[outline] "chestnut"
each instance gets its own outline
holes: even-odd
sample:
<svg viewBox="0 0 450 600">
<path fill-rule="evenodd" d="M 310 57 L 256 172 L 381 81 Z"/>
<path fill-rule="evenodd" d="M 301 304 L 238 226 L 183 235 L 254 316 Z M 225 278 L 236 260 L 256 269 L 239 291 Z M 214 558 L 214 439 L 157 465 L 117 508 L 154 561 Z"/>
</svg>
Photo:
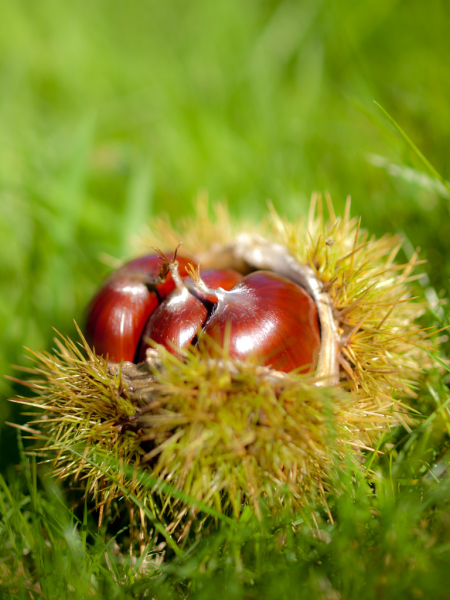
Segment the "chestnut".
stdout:
<svg viewBox="0 0 450 600">
<path fill-rule="evenodd" d="M 99 355 L 107 356 L 110 362 L 134 361 L 144 326 L 152 313 L 163 299 L 176 287 L 170 272 L 164 280 L 158 279 L 164 260 L 157 254 L 150 254 L 128 262 L 110 276 L 89 304 L 87 311 L 85 333 L 87 341 Z M 187 275 L 186 267 L 193 262 L 186 258 L 178 257 L 179 270 L 182 275 Z"/>
<path fill-rule="evenodd" d="M 317 308 L 312 298 L 301 286 L 282 276 L 269 271 L 257 271 L 247 276 L 229 291 L 217 290 L 218 304 L 203 328 L 202 335 L 207 335 L 221 347 L 225 346 L 230 358 L 243 359 L 251 357 L 261 364 L 277 370 L 287 372 L 303 367 L 302 372 L 315 370 L 320 350 L 320 332 Z"/>
</svg>

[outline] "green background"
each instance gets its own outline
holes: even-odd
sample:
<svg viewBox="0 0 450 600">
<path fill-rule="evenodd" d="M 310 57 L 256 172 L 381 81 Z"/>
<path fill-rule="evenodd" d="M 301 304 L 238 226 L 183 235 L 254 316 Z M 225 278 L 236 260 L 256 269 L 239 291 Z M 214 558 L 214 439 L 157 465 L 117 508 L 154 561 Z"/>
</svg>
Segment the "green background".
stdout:
<svg viewBox="0 0 450 600">
<path fill-rule="evenodd" d="M 73 334 L 72 318 L 83 321 L 83 309 L 108 267 L 108 257 L 126 258 L 133 240 L 151 216 L 167 212 L 174 220 L 193 211 L 193 200 L 199 190 L 208 190 L 211 200 L 226 199 L 234 214 L 261 218 L 270 198 L 281 213 L 295 217 L 306 211 L 312 190 L 329 191 L 339 210 L 348 194 L 352 196 L 353 213 L 363 216 L 363 225 L 379 235 L 387 231 L 404 233 L 413 246 L 420 245 L 429 262 L 428 273 L 438 292 L 448 286 L 450 234 L 447 199 L 430 180 L 409 168 L 424 169 L 373 102 L 378 101 L 395 119 L 445 178 L 448 174 L 450 73 L 448 24 L 450 9 L 444 0 L 293 1 L 235 0 L 156 1 L 80 0 L 71 3 L 54 0 L 6 0 L 2 3 L 0 25 L 0 334 L 2 338 L 0 373 L 12 374 L 11 363 L 27 364 L 22 347 L 50 348 L 54 331 Z M 4 380 L 0 382 L 0 420 L 16 418 L 5 398 L 18 393 Z M 10 461 L 10 435 L 3 428 L 1 463 Z"/>
<path fill-rule="evenodd" d="M 197 192 L 207 190 L 212 201 L 226 199 L 234 215 L 261 219 L 269 198 L 281 214 L 295 218 L 306 213 L 312 191 L 330 192 L 338 213 L 350 194 L 354 215 L 362 215 L 362 225 L 378 236 L 390 231 L 405 236 L 403 260 L 418 246 L 428 263 L 416 290 L 431 299 L 447 294 L 450 274 L 449 195 L 373 101 L 389 113 L 446 180 L 450 179 L 448 152 L 450 133 L 449 0 L 164 0 L 75 0 L 2 0 L 0 16 L 0 374 L 22 377 L 11 365 L 30 365 L 23 348 L 52 349 L 54 329 L 75 337 L 74 318 L 81 323 L 86 304 L 115 260 L 129 257 L 135 239 L 152 216 L 168 213 L 174 221 L 193 212 Z M 291 523 L 291 515 L 260 522 L 250 517 L 203 538 L 179 560 L 167 555 L 162 571 L 139 573 L 136 564 L 122 563 L 88 511 L 72 513 L 52 478 L 37 478 L 17 446 L 15 431 L 3 421 L 27 420 L 7 399 L 27 391 L 20 385 L 0 377 L 0 469 L 8 472 L 8 486 L 0 475 L 0 598 L 49 598 L 128 598 L 185 596 L 192 592 L 195 598 L 302 598 L 324 600 L 400 598 L 448 598 L 450 533 L 448 446 L 450 431 L 448 372 L 433 373 L 418 398 L 427 420 L 416 419 L 412 435 L 399 427 L 383 441 L 383 453 L 368 460 L 374 472 L 369 481 L 344 468 L 330 488 L 329 501 L 337 522 L 331 525 L 320 507 Z M 314 537 L 312 520 L 318 519 L 322 538 Z M 20 460 L 17 478 L 10 474 Z M 117 560 L 113 570 L 104 560 Z M 5 584 L 8 567 L 14 575 Z"/>
</svg>

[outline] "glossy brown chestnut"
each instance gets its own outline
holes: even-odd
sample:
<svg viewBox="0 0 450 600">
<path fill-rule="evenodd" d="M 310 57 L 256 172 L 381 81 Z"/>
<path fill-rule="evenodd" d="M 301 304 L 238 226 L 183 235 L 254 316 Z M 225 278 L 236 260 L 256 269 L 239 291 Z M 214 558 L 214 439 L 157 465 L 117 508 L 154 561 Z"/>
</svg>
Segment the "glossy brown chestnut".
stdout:
<svg viewBox="0 0 450 600">
<path fill-rule="evenodd" d="M 155 253 L 138 258 L 127 263 L 111 275 L 93 299 L 88 307 L 85 332 L 87 341 L 99 355 L 107 356 L 111 362 L 129 361 L 133 363 L 144 326 L 152 313 L 163 299 L 174 289 L 175 285 L 170 272 L 164 282 L 156 283 L 162 263 L 162 258 Z M 186 268 L 192 261 L 182 257 L 178 257 L 179 268 L 181 275 L 187 275 Z"/>
<path fill-rule="evenodd" d="M 219 300 L 215 310 L 205 324 L 202 334 L 209 336 L 222 347 L 227 346 L 230 357 L 240 359 L 251 357 L 261 364 L 285 372 L 304 367 L 303 371 L 312 371 L 316 367 L 320 349 L 320 332 L 317 308 L 313 300 L 303 288 L 288 279 L 269 271 L 256 271 L 246 277 L 229 292 L 217 292 Z"/>
<path fill-rule="evenodd" d="M 217 301 L 217 296 L 205 293 L 197 289 L 191 277 L 177 278 L 176 265 L 171 265 L 176 283 L 176 288 L 160 305 L 152 314 L 143 332 L 138 362 L 145 360 L 146 351 L 150 344 L 150 340 L 162 345 L 173 354 L 178 354 L 178 350 L 185 349 L 190 345 L 210 314 L 213 306 Z M 244 276 L 233 270 L 207 270 L 202 273 L 202 280 L 209 288 L 214 289 L 220 287 L 225 290 L 231 290 Z"/>
</svg>

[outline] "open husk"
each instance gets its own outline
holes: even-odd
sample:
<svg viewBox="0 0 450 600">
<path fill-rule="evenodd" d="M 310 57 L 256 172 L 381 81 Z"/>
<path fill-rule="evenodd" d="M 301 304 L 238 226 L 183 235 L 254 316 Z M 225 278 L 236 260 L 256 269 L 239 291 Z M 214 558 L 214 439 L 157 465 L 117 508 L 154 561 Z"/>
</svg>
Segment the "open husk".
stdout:
<svg viewBox="0 0 450 600">
<path fill-rule="evenodd" d="M 398 423 L 408 424 L 408 403 L 428 361 L 422 346 L 427 335 L 417 324 L 425 305 L 412 297 L 411 283 L 416 278 L 417 254 L 404 264 L 394 262 L 403 244 L 396 236 L 371 237 L 350 214 L 349 202 L 343 218 L 336 218 L 330 201 L 325 219 L 321 203 L 313 196 L 309 217 L 294 223 L 282 219 L 271 209 L 265 221 L 257 226 L 234 224 L 221 204 L 211 218 L 205 203 L 199 203 L 196 217 L 173 229 L 168 221 L 155 220 L 139 243 L 139 254 L 157 247 L 170 250 L 183 241 L 183 252 L 197 261 L 201 268 L 232 267 L 244 273 L 259 269 L 271 269 L 300 283 L 313 296 L 320 314 L 321 350 L 316 372 L 309 375 L 283 374 L 250 362 L 241 364 L 225 355 L 213 361 L 201 345 L 187 352 L 182 361 L 160 348 L 149 349 L 147 363 L 113 365 L 94 355 L 83 339 L 81 345 L 63 338 L 54 353 L 33 353 L 35 364 L 31 381 L 36 397 L 17 401 L 43 409 L 44 415 L 29 424 L 44 431 L 49 439 L 39 451 L 52 460 L 55 474 L 83 484 L 88 495 L 106 515 L 114 500 L 130 494 L 154 514 L 165 520 L 165 530 L 185 535 L 193 523 L 200 529 L 206 515 L 231 513 L 238 517 L 246 505 L 258 513 L 262 502 L 274 509 L 280 505 L 299 506 L 310 493 L 318 494 L 325 504 L 329 473 L 349 447 L 358 455 L 362 450 L 373 451 L 382 432 Z"/>
</svg>

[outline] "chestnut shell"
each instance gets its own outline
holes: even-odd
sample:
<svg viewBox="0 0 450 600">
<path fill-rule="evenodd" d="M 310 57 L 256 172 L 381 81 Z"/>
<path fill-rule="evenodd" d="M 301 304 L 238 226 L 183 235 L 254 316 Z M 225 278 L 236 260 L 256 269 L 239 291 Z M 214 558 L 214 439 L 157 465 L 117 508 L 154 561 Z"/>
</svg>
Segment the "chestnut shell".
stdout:
<svg viewBox="0 0 450 600">
<path fill-rule="evenodd" d="M 229 292 L 220 295 L 218 306 L 205 325 L 202 333 L 208 335 L 222 347 L 226 347 L 231 358 L 244 360 L 252 356 L 258 363 L 281 371 L 288 372 L 303 367 L 302 372 L 315 370 L 320 349 L 320 332 L 317 308 L 312 298 L 302 287 L 288 279 L 270 271 L 256 271 L 246 277 Z"/>
<path fill-rule="evenodd" d="M 134 361 L 145 324 L 162 299 L 176 287 L 170 273 L 163 283 L 156 284 L 153 280 L 159 276 L 162 259 L 157 254 L 151 254 L 132 260 L 125 264 L 117 272 L 112 273 L 92 300 L 87 309 L 85 332 L 87 342 L 94 348 L 98 355 L 108 356 L 109 362 Z M 180 274 L 187 275 L 186 268 L 188 264 L 196 264 L 188 258 L 178 257 Z"/>
</svg>

